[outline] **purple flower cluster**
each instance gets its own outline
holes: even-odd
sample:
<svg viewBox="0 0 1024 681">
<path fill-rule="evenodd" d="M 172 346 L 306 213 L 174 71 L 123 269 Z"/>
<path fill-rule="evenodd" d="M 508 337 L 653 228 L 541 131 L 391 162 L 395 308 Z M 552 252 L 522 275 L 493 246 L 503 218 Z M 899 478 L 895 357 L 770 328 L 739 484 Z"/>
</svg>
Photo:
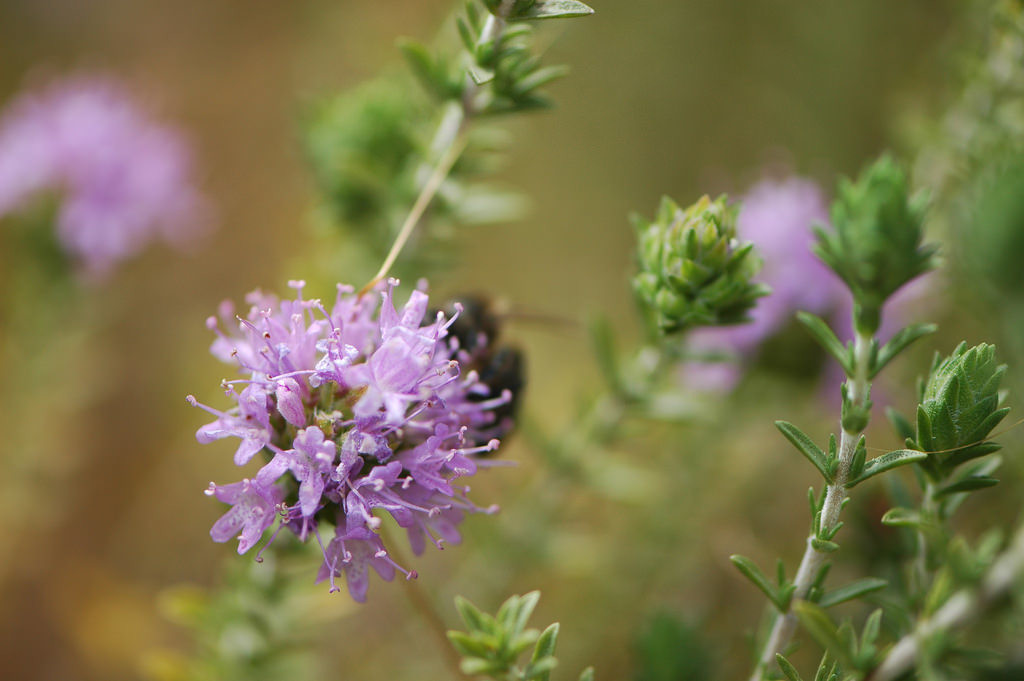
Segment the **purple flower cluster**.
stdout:
<svg viewBox="0 0 1024 681">
<path fill-rule="evenodd" d="M 208 207 L 192 183 L 192 160 L 188 146 L 178 132 L 150 121 L 118 83 L 101 77 L 78 76 L 23 94 L 10 103 L 0 121 L 0 217 L 14 212 L 41 195 L 54 195 L 59 201 L 56 230 L 57 241 L 86 277 L 97 278 L 109 273 L 114 264 L 137 254 L 156 237 L 185 247 L 208 222 Z"/>
<path fill-rule="evenodd" d="M 350 592 L 357 601 L 365 601 L 369 567 L 389 581 L 398 570 L 410 578 L 416 574 L 394 563 L 378 532 L 385 512 L 406 531 L 413 551 L 420 555 L 428 540 L 440 548 L 444 542 L 459 542 L 457 527 L 465 512 L 486 511 L 468 500 L 468 487 L 456 483 L 487 462 L 479 457 L 498 448 L 498 440 L 511 426 L 510 419 L 497 416 L 514 398 L 508 389 L 495 394 L 472 367 L 476 348 L 463 348 L 449 329 L 456 317 L 428 316 L 428 296 L 416 289 L 399 311 L 393 303 L 394 279 L 361 297 L 342 285 L 330 311 L 320 301 L 302 299 L 303 282 L 291 282 L 297 297 L 288 301 L 254 291 L 248 298 L 251 308 L 243 320 L 228 302 L 207 324 L 218 336 L 210 349 L 215 356 L 239 369 L 245 378 L 224 383 L 227 395 L 237 404 L 223 412 L 189 400 L 217 417 L 196 433 L 200 443 L 236 437 L 235 464 L 242 466 L 264 451 L 264 464 L 253 477 L 228 485 L 211 484 L 207 493 L 232 506 L 210 530 L 214 541 L 223 542 L 239 537 L 238 553 L 249 551 L 276 520 L 304 540 L 311 535 L 320 540 L 324 558 L 317 579 L 331 582 L 344 571 Z M 333 537 L 324 545 L 320 530 L 323 523 L 334 524 Z M 221 327 L 239 329 L 229 335 Z"/>
</svg>

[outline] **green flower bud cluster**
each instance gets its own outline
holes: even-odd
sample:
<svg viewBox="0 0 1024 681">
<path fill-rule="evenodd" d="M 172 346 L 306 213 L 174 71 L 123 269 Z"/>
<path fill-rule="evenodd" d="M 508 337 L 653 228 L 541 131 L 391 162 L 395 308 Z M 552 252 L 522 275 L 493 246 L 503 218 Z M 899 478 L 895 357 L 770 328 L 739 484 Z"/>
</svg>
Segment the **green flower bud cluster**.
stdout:
<svg viewBox="0 0 1024 681">
<path fill-rule="evenodd" d="M 998 444 L 985 441 L 993 429 L 1008 414 L 1009 408 L 1000 408 L 998 388 L 1007 366 L 996 364 L 994 345 L 983 344 L 967 349 L 966 343 L 961 343 L 952 354 L 944 359 L 936 358 L 927 380 L 923 382 L 917 416 L 917 430 L 915 438 L 908 441 L 909 447 L 933 453 L 923 464 L 926 471 L 936 480 L 945 478 L 960 464 L 990 453 L 999 448 Z"/>
<path fill-rule="evenodd" d="M 844 179 L 840 182 L 837 197 L 832 206 L 831 219 L 834 231 L 817 228 L 819 240 L 816 250 L 819 256 L 846 284 L 852 292 L 856 308 L 855 319 L 859 333 L 872 334 L 877 330 L 882 306 L 897 289 L 935 266 L 935 246 L 921 246 L 925 202 L 922 197 L 910 198 L 908 194 L 908 180 L 903 170 L 888 156 L 884 156 L 863 172 L 856 184 Z"/>
<path fill-rule="evenodd" d="M 664 198 L 654 222 L 633 218 L 638 231 L 639 272 L 633 280 L 634 291 L 653 314 L 660 329 L 667 333 L 697 326 L 733 324 L 748 321 L 747 313 L 769 290 L 766 286 L 751 282 L 762 265 L 750 243 L 740 244 L 736 238 L 737 206 L 728 204 L 725 195 L 713 200 L 705 196 L 683 211 L 672 199 Z"/>
</svg>

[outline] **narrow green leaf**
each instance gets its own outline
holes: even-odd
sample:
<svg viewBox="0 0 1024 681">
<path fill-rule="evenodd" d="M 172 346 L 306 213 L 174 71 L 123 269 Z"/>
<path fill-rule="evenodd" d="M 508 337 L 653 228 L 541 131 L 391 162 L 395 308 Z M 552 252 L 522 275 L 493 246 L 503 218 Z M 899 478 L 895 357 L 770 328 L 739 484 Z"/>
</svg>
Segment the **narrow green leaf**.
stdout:
<svg viewBox="0 0 1024 681">
<path fill-rule="evenodd" d="M 469 601 L 461 596 L 455 596 L 455 606 L 470 632 L 477 631 L 481 631 L 490 632 L 494 628 L 487 624 L 485 615 Z"/>
<path fill-rule="evenodd" d="M 849 650 L 835 625 L 824 610 L 815 604 L 804 601 L 798 601 L 792 606 L 802 626 L 818 643 L 845 666 L 851 666 L 854 651 Z"/>
<path fill-rule="evenodd" d="M 776 589 L 756 564 L 750 559 L 741 555 L 731 555 L 730 559 L 740 572 L 752 582 L 781 612 L 785 612 L 788 603 L 785 603 Z"/>
<path fill-rule="evenodd" d="M 819 317 L 808 312 L 799 311 L 796 318 L 803 324 L 819 344 L 824 349 L 836 360 L 848 375 L 853 375 L 850 349 L 843 345 L 827 323 Z"/>
<path fill-rule="evenodd" d="M 513 20 L 531 20 L 555 18 L 566 18 L 593 15 L 594 10 L 582 2 L 575 0 L 538 0 L 534 4 L 520 11 L 513 13 L 509 18 Z"/>
<path fill-rule="evenodd" d="M 526 667 L 524 671 L 524 679 L 527 681 L 548 681 L 550 677 L 550 673 L 558 664 L 558 660 L 553 657 L 548 657 L 535 661 L 531 661 Z"/>
<path fill-rule="evenodd" d="M 522 596 L 517 615 L 513 627 L 513 632 L 516 634 L 523 631 L 538 602 L 541 594 L 536 590 Z"/>
<path fill-rule="evenodd" d="M 531 628 L 524 631 L 511 637 L 511 641 L 507 645 L 508 654 L 517 658 L 524 652 L 535 645 L 540 635 L 539 631 Z"/>
<path fill-rule="evenodd" d="M 886 471 L 908 464 L 924 460 L 928 456 L 925 452 L 908 449 L 901 449 L 892 451 L 869 461 L 865 464 L 863 472 L 855 478 L 847 482 L 846 487 L 851 488 L 872 477 Z"/>
<path fill-rule="evenodd" d="M 475 65 L 471 65 L 468 70 L 470 76 L 477 86 L 481 86 L 490 82 L 495 78 L 495 74 L 493 70 L 488 69 Z"/>
<path fill-rule="evenodd" d="M 862 650 L 868 647 L 873 646 L 879 635 L 883 613 L 883 608 L 878 608 L 870 614 L 862 630 L 861 641 L 861 646 Z"/>
<path fill-rule="evenodd" d="M 899 437 L 904 440 L 914 437 L 915 433 L 913 425 L 901 414 L 891 407 L 887 407 L 885 411 L 887 417 Z"/>
<path fill-rule="evenodd" d="M 776 660 L 780 669 L 789 681 L 803 681 L 795 667 L 781 654 L 776 653 Z"/>
<path fill-rule="evenodd" d="M 832 477 L 829 473 L 828 463 L 825 453 L 813 443 L 811 439 L 793 424 L 785 421 L 776 421 L 775 425 L 784 436 L 799 451 L 818 469 L 828 483 L 832 483 Z"/>
<path fill-rule="evenodd" d="M 531 658 L 531 663 L 536 663 L 543 659 L 554 655 L 559 631 L 559 623 L 556 622 L 547 627 L 541 635 L 537 642 Z M 549 677 L 549 670 L 538 675 L 539 681 L 548 681 Z"/>
<path fill-rule="evenodd" d="M 917 340 L 936 331 L 938 327 L 934 324 L 926 323 L 919 323 L 907 326 L 898 332 L 881 348 L 876 359 L 871 365 L 869 373 L 872 378 L 884 368 L 887 364 L 904 350 Z"/>
<path fill-rule="evenodd" d="M 829 664 L 830 661 L 828 652 L 826 651 L 819 664 L 814 681 L 830 681 L 835 671 L 836 667 L 836 663 Z"/>
<path fill-rule="evenodd" d="M 928 524 L 923 520 L 920 512 L 912 509 L 901 507 L 895 507 L 886 512 L 881 519 L 882 524 L 893 526 L 899 526 L 919 528 Z"/>
<path fill-rule="evenodd" d="M 460 663 L 460 668 L 462 672 L 470 676 L 499 674 L 505 672 L 505 667 L 501 662 L 473 657 L 471 658 L 464 658 Z"/>
<path fill-rule="evenodd" d="M 821 588 L 831 569 L 832 563 L 826 560 L 822 562 L 811 584 L 815 587 Z"/>
<path fill-rule="evenodd" d="M 433 61 L 426 47 L 422 44 L 412 39 L 403 38 L 398 40 L 398 48 L 409 64 L 414 74 L 424 82 L 428 87 L 433 87 Z"/>
<path fill-rule="evenodd" d="M 477 39 L 468 23 L 460 17 L 456 19 L 457 30 L 466 50 L 472 53 L 475 49 L 476 41 Z"/>
<path fill-rule="evenodd" d="M 831 553 L 836 551 L 841 547 L 835 542 L 815 537 L 811 539 L 812 547 L 817 551 L 824 553 Z"/>
<path fill-rule="evenodd" d="M 861 435 L 856 446 L 853 458 L 850 465 L 850 476 L 856 478 L 863 473 L 866 462 L 867 451 L 866 450 L 865 437 Z"/>
<path fill-rule="evenodd" d="M 449 640 L 460 655 L 466 657 L 485 657 L 492 651 L 481 641 L 467 633 L 459 631 L 448 631 L 447 634 Z"/>
<path fill-rule="evenodd" d="M 875 578 L 865 578 L 854 582 L 827 593 L 818 601 L 819 605 L 824 608 L 829 608 L 844 602 L 858 598 L 886 587 L 888 583 L 886 580 Z"/>
<path fill-rule="evenodd" d="M 494 617 L 498 625 L 503 632 L 508 632 L 513 629 L 515 623 L 518 618 L 518 614 L 522 603 L 522 596 L 516 595 L 512 595 L 502 603 Z"/>
<path fill-rule="evenodd" d="M 981 475 L 971 475 L 939 489 L 935 494 L 935 498 L 939 498 L 951 494 L 963 492 L 968 492 L 995 486 L 1000 480 L 989 476 Z"/>
<path fill-rule="evenodd" d="M 515 91 L 517 95 L 525 95 L 550 83 L 558 79 L 566 76 L 569 72 L 569 67 L 559 65 L 557 66 L 551 66 L 539 69 L 528 75 L 518 80 L 515 84 Z"/>
</svg>

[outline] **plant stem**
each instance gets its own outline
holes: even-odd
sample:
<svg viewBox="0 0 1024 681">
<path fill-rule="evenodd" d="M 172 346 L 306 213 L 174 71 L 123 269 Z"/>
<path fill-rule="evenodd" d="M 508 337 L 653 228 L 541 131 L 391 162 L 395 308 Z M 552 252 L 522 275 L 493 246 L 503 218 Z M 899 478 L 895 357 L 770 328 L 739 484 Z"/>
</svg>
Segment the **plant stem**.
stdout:
<svg viewBox="0 0 1024 681">
<path fill-rule="evenodd" d="M 444 154 L 438 162 L 421 191 L 403 224 L 394 242 L 381 267 L 375 275 L 360 292 L 360 296 L 364 295 L 386 276 L 432 200 L 443 183 L 464 148 L 464 143 L 454 143 L 446 149 Z"/>
<path fill-rule="evenodd" d="M 842 427 L 838 455 L 838 466 L 833 480 L 827 487 L 821 511 L 820 531 L 832 530 L 837 526 L 840 514 L 847 498 L 846 488 L 851 463 L 862 432 L 849 432 Z M 797 619 L 791 608 L 778 614 L 750 681 L 763 681 L 765 672 L 775 661 L 776 654 L 783 652 L 792 637 L 797 624 Z M 854 375 L 847 381 L 849 401 L 859 408 L 866 404 L 870 386 L 868 375 L 872 338 L 857 332 L 854 342 Z M 796 587 L 792 599 L 802 599 L 806 598 L 828 553 L 814 547 L 813 542 L 817 533 L 813 532 L 807 539 L 806 548 L 794 581 Z"/>
<path fill-rule="evenodd" d="M 913 568 L 919 597 L 924 599 L 927 589 L 929 572 L 928 563 L 928 541 L 924 531 L 919 529 L 917 533 L 918 549 Z M 936 501 L 934 497 L 935 491 L 935 484 L 929 480 L 925 485 L 921 507 L 924 518 L 937 520 Z"/>
<path fill-rule="evenodd" d="M 423 178 L 422 188 L 400 229 L 390 250 L 377 273 L 359 292 L 360 296 L 364 295 L 385 278 L 411 235 L 457 161 L 465 147 L 464 131 L 468 123 L 481 109 L 482 87 L 467 73 L 465 86 L 461 99 L 449 106 L 443 115 L 430 146 L 431 153 L 437 160 L 433 168 L 425 164 L 416 175 Z M 504 0 L 495 14 L 489 15 L 481 32 L 477 45 L 499 41 L 506 27 L 505 20 L 512 8 L 515 0 Z"/>
<path fill-rule="evenodd" d="M 1016 534 L 1010 547 L 996 560 L 977 589 L 963 590 L 953 595 L 931 618 L 919 622 L 915 630 L 898 641 L 889 651 L 885 658 L 876 670 L 866 677 L 866 681 L 893 681 L 901 677 L 915 665 L 922 644 L 934 634 L 961 627 L 978 617 L 1007 594 L 1017 580 L 1024 572 L 1024 526 Z"/>
</svg>

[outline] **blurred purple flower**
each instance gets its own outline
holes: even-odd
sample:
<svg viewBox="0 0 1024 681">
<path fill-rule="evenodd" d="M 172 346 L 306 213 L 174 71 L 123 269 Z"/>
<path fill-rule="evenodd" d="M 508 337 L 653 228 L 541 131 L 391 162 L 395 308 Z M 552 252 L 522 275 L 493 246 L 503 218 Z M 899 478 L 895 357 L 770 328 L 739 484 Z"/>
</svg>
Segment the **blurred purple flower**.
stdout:
<svg viewBox="0 0 1024 681">
<path fill-rule="evenodd" d="M 750 322 L 739 325 L 696 330 L 690 337 L 690 347 L 695 355 L 721 360 L 717 362 L 691 362 L 684 366 L 684 379 L 688 385 L 700 389 L 724 391 L 731 389 L 740 378 L 739 363 L 755 355 L 760 345 L 784 326 L 798 309 L 822 314 L 840 305 L 845 293 L 842 283 L 812 252 L 815 239 L 811 226 L 828 220 L 827 203 L 816 183 L 806 179 L 793 177 L 783 180 L 765 180 L 754 186 L 743 198 L 737 226 L 738 238 L 753 242 L 764 262 L 759 280 L 772 288 L 771 294 L 761 299 L 752 312 Z"/>
<path fill-rule="evenodd" d="M 135 256 L 154 239 L 161 239 L 180 247 L 188 246 L 209 223 L 208 205 L 192 183 L 192 159 L 189 147 L 178 132 L 150 121 L 120 84 L 104 77 L 74 76 L 21 95 L 8 105 L 0 120 L 0 218 L 15 211 L 41 195 L 54 195 L 59 201 L 55 232 L 60 245 L 85 276 L 98 279 L 108 274 L 117 262 Z"/>
<path fill-rule="evenodd" d="M 415 554 L 423 551 L 427 538 L 437 546 L 460 541 L 456 527 L 465 512 L 496 511 L 478 507 L 468 500 L 468 487 L 455 483 L 486 463 L 477 456 L 495 450 L 512 423 L 496 414 L 514 398 L 507 389 L 496 396 L 475 371 L 461 372 L 474 358 L 448 330 L 454 320 L 441 313 L 427 320 L 427 293 L 416 289 L 400 311 L 393 304 L 394 280 L 361 297 L 341 285 L 332 309 L 302 297 L 303 282 L 292 282 L 297 299 L 284 301 L 255 291 L 248 299 L 252 306 L 244 320 L 227 303 L 207 325 L 219 335 L 210 349 L 215 356 L 237 367 L 246 378 L 225 382 L 227 395 L 237 404 L 224 412 L 188 399 L 217 418 L 196 433 L 200 443 L 231 436 L 241 439 L 234 461 L 243 466 L 262 450 L 269 459 L 251 479 L 224 486 L 212 484 L 207 493 L 233 506 L 213 527 L 212 538 L 220 542 L 239 536 L 239 553 L 247 552 L 275 521 L 270 506 L 281 516 L 281 524 L 304 540 L 313 533 L 325 551 L 318 578 L 331 580 L 345 572 L 352 598 L 366 600 L 368 566 L 390 581 L 397 570 L 412 578 L 416 574 L 394 563 L 378 532 L 382 520 L 373 512 L 389 514 L 406 531 Z M 320 536 L 321 523 L 334 523 L 334 537 L 325 543 Z"/>
<path fill-rule="evenodd" d="M 696 389 L 721 392 L 730 391 L 741 379 L 743 365 L 755 357 L 761 344 L 787 324 L 797 311 L 804 310 L 828 317 L 839 338 L 845 342 L 852 338 L 852 298 L 844 285 L 812 251 L 816 238 L 812 226 L 826 223 L 828 218 L 826 201 L 819 187 L 810 180 L 792 177 L 784 180 L 765 180 L 754 186 L 743 198 L 737 226 L 738 237 L 754 243 L 764 262 L 759 280 L 771 287 L 772 293 L 762 299 L 751 314 L 751 322 L 734 326 L 699 329 L 690 335 L 690 349 L 694 355 L 709 360 L 686 362 L 682 368 L 684 384 Z M 886 305 L 879 337 L 884 341 L 914 316 L 927 290 L 934 285 L 928 277 L 901 288 Z M 838 397 L 840 391 L 832 389 L 844 380 L 842 369 L 831 360 L 825 372 L 826 395 Z"/>
</svg>

